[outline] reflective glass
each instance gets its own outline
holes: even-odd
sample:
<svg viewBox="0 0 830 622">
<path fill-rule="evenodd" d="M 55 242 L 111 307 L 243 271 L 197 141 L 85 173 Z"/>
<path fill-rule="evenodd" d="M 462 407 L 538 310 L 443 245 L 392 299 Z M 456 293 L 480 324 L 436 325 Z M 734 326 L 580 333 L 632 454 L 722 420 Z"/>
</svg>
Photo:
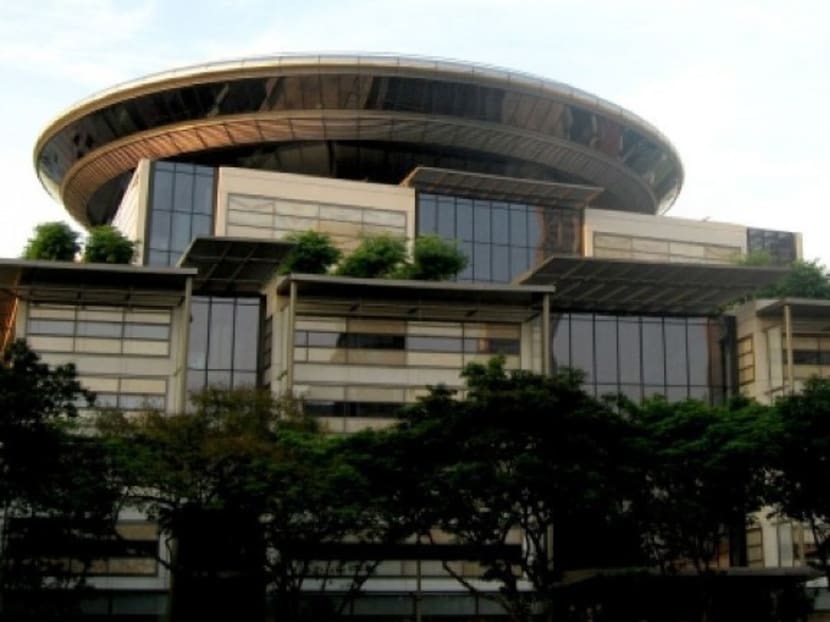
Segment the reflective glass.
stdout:
<svg viewBox="0 0 830 622">
<path fill-rule="evenodd" d="M 205 368 L 207 359 L 208 329 L 208 322 L 209 304 L 206 299 L 198 299 L 194 298 L 191 308 L 191 317 L 190 332 L 188 348 L 188 367 Z"/>
<path fill-rule="evenodd" d="M 634 383 L 639 384 L 641 380 L 641 355 L 640 324 L 638 319 L 621 318 L 618 325 L 619 355 L 620 366 L 619 370 L 621 383 Z"/>
<path fill-rule="evenodd" d="M 438 223 L 437 234 L 445 238 L 452 239 L 456 238 L 455 229 L 455 212 L 454 203 L 451 198 L 444 197 L 440 197 L 438 201 L 437 212 L 437 219 Z"/>
<path fill-rule="evenodd" d="M 475 208 L 474 219 L 474 242 L 489 243 L 491 239 L 490 206 L 489 202 L 476 200 L 474 203 Z"/>
<path fill-rule="evenodd" d="M 686 338 L 686 331 L 685 322 L 679 320 L 665 319 L 664 330 L 666 354 L 666 380 L 668 385 L 688 385 L 688 380 Z"/>
<path fill-rule="evenodd" d="M 492 281 L 498 283 L 507 283 L 511 281 L 511 277 L 509 249 L 507 246 L 499 246 L 491 245 L 492 265 Z"/>
<path fill-rule="evenodd" d="M 617 371 L 617 325 L 615 321 L 601 321 L 597 320 L 595 326 L 596 381 L 600 383 L 614 383 L 618 382 Z"/>
<path fill-rule="evenodd" d="M 492 241 L 496 244 L 509 244 L 509 213 L 505 204 L 494 204 L 492 212 Z"/>
<path fill-rule="evenodd" d="M 584 371 L 586 381 L 592 381 L 594 377 L 594 350 L 593 319 L 591 315 L 573 314 L 571 318 L 571 367 Z"/>
<path fill-rule="evenodd" d="M 234 313 L 233 301 L 222 301 L 214 300 L 211 305 L 208 357 L 208 369 L 230 369 L 232 360 L 233 331 L 234 327 L 233 317 Z"/>
<path fill-rule="evenodd" d="M 689 381 L 690 385 L 707 385 L 709 382 L 709 343 L 707 326 L 704 324 L 694 323 L 690 322 L 687 327 L 688 337 Z"/>
<path fill-rule="evenodd" d="M 79 321 L 77 324 L 77 332 L 78 336 L 89 337 L 116 338 L 120 338 L 122 333 L 122 324 L 118 323 L 99 322 L 89 321 Z"/>
<path fill-rule="evenodd" d="M 648 384 L 659 384 L 662 394 L 662 386 L 665 382 L 665 361 L 662 322 L 644 318 L 642 326 L 642 337 L 643 351 L 642 355 L 643 373 L 643 381 Z"/>
<path fill-rule="evenodd" d="M 172 210 L 173 185 L 174 177 L 172 172 L 165 171 L 156 164 L 152 180 L 153 190 L 153 197 L 152 204 L 154 209 L 165 210 Z"/>
<path fill-rule="evenodd" d="M 72 336 L 74 332 L 74 322 L 70 320 L 65 321 L 61 320 L 47 320 L 31 319 L 28 323 L 28 332 L 35 334 L 55 335 L 68 336 Z"/>
<path fill-rule="evenodd" d="M 129 338 L 153 340 L 167 340 L 169 337 L 169 325 L 143 324 L 138 324 L 128 323 L 124 325 L 124 337 Z"/>
<path fill-rule="evenodd" d="M 257 354 L 258 338 L 257 331 L 253 329 L 259 324 L 259 304 L 244 303 L 240 300 L 237 304 L 235 318 L 233 353 L 233 366 L 234 370 L 256 371 L 257 365 Z"/>
<path fill-rule="evenodd" d="M 458 198 L 456 205 L 456 226 L 455 237 L 460 240 L 469 241 L 473 240 L 473 202 L 469 199 Z"/>
<path fill-rule="evenodd" d="M 553 341 L 552 350 L 552 354 L 554 358 L 554 368 L 570 366 L 570 322 L 568 313 L 561 315 L 553 315 L 551 322 L 552 326 L 551 331 Z"/>
</svg>

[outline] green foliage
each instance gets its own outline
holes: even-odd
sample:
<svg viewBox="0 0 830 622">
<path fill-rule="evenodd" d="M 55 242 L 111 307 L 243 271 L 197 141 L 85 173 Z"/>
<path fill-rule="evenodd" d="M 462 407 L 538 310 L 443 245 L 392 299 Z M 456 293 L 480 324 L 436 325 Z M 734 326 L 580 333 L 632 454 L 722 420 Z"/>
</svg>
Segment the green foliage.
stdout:
<svg viewBox="0 0 830 622">
<path fill-rule="evenodd" d="M 23 258 L 33 260 L 73 261 L 80 248 L 78 241 L 79 234 L 72 230 L 65 222 L 47 222 L 36 226 L 33 237 L 29 239 L 23 253 Z"/>
<path fill-rule="evenodd" d="M 296 273 L 313 274 L 324 274 L 328 272 L 331 266 L 335 264 L 340 260 L 342 253 L 336 248 L 327 234 L 309 230 L 301 233 L 295 233 L 287 237 L 286 240 L 295 243 L 295 247 L 289 252 L 280 268 L 280 274 Z"/>
<path fill-rule="evenodd" d="M 807 381 L 802 393 L 785 396 L 776 403 L 780 432 L 776 440 L 773 464 L 773 491 L 771 500 L 778 511 L 783 515 L 805 523 L 812 530 L 815 540 L 816 550 L 813 562 L 826 576 L 830 576 L 830 493 L 826 484 L 830 479 L 830 384 L 830 379 L 816 377 Z"/>
<path fill-rule="evenodd" d="M 660 398 L 653 398 L 638 406 L 628 403 L 628 413 L 635 429 L 636 467 L 643 485 L 631 500 L 632 513 L 644 540 L 649 557 L 664 570 L 675 570 L 688 565 L 699 573 L 708 572 L 716 561 L 721 543 L 729 537 L 731 529 L 740 534 L 745 532 L 749 515 L 762 506 L 766 491 L 766 469 L 768 452 L 777 430 L 774 412 L 753 402 L 737 400 L 723 407 L 713 407 L 694 400 L 672 403 Z"/>
<path fill-rule="evenodd" d="M 388 527 L 379 520 L 367 480 L 352 459 L 366 461 L 366 447 L 357 453 L 348 451 L 351 442 L 321 434 L 312 420 L 303 417 L 293 399 L 277 400 L 268 392 L 210 389 L 192 396 L 194 412 L 181 415 L 148 413 L 136 418 L 116 413 L 103 413 L 98 426 L 129 499 L 150 514 L 179 543 L 171 562 L 174 575 L 173 616 L 192 620 L 193 612 L 239 616 L 239 598 L 246 598 L 245 619 L 262 619 L 265 586 L 272 592 L 278 619 L 294 620 L 300 615 L 301 585 L 310 575 L 313 560 L 329 560 L 326 572 L 352 576 L 355 592 L 377 561 L 343 552 L 339 546 L 347 538 L 354 542 L 379 538 Z M 206 584 L 204 578 L 219 575 L 244 577 L 244 582 Z M 216 544 L 216 529 L 228 530 L 221 547 Z M 240 591 L 231 599 L 228 594 L 235 584 Z M 212 551 L 207 559 L 198 552 Z"/>
<path fill-rule="evenodd" d="M 796 261 L 790 267 L 788 273 L 777 282 L 755 292 L 754 297 L 759 298 L 797 297 L 819 299 L 830 299 L 830 276 L 823 265 L 815 261 Z"/>
<path fill-rule="evenodd" d="M 399 276 L 408 279 L 437 281 L 450 279 L 454 277 L 465 268 L 468 262 L 467 258 L 455 243 L 449 242 L 436 235 L 426 235 L 415 238 L 412 261 L 401 268 Z"/>
<path fill-rule="evenodd" d="M 0 480 L 0 499 L 4 521 L 2 556 L 0 563 L 0 591 L 11 591 L 24 609 L 45 614 L 49 607 L 62 606 L 54 615 L 66 615 L 66 607 L 77 606 L 77 588 L 82 587 L 97 549 L 90 542 L 115 538 L 114 524 L 120 499 L 120 488 L 109 479 L 102 449 L 91 439 L 75 432 L 69 422 L 77 415 L 78 404 L 93 398 L 76 380 L 74 367 L 68 365 L 52 368 L 41 362 L 23 341 L 16 341 L 5 351 L 0 368 L 0 466 L 3 476 Z"/>
<path fill-rule="evenodd" d="M 135 244 L 114 227 L 109 225 L 102 225 L 92 228 L 84 246 L 83 261 L 87 263 L 128 264 L 132 261 L 135 252 Z"/>
<path fill-rule="evenodd" d="M 554 602 L 553 592 L 562 572 L 578 563 L 564 547 L 555 551 L 549 535 L 555 527 L 562 544 L 572 536 L 565 527 L 589 519 L 592 525 L 608 525 L 620 511 L 626 487 L 622 440 L 626 438 L 624 421 L 607 405 L 588 396 L 580 388 L 580 375 L 568 372 L 548 377 L 524 371 L 506 372 L 502 359 L 494 359 L 487 365 L 472 364 L 464 370 L 467 393 L 464 399 L 454 399 L 444 390 L 435 390 L 411 410 L 401 433 L 409 436 L 410 452 L 420 447 L 421 455 L 417 470 L 404 481 L 415 504 L 428 506 L 429 511 L 410 509 L 409 514 L 423 516 L 420 530 L 427 535 L 433 522 L 452 535 L 459 544 L 469 546 L 476 560 L 486 568 L 485 578 L 500 581 L 502 604 L 518 619 L 539 607 L 548 611 Z M 508 550 L 512 530 L 520 526 L 529 546 L 516 551 L 515 559 L 493 554 L 494 550 Z M 534 587 L 534 592 L 522 590 L 515 566 Z"/>
<path fill-rule="evenodd" d="M 366 237 L 357 248 L 341 262 L 335 273 L 341 276 L 361 278 L 387 278 L 396 274 L 407 260 L 407 251 L 404 239 L 388 236 Z"/>
</svg>

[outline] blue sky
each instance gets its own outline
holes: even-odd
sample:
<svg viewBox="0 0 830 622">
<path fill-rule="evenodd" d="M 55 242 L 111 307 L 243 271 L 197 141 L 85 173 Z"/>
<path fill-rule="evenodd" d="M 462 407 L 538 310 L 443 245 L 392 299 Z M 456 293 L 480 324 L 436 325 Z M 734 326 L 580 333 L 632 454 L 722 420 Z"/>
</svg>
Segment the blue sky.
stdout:
<svg viewBox="0 0 830 622">
<path fill-rule="evenodd" d="M 76 101 L 113 84 L 177 66 L 257 54 L 318 51 L 370 51 L 439 56 L 503 66 L 566 82 L 622 105 L 656 125 L 678 148 L 686 170 L 685 186 L 670 216 L 700 218 L 804 232 L 805 256 L 830 264 L 829 201 L 825 182 L 830 173 L 830 2 L 794 0 L 788 3 L 757 1 L 588 0 L 565 2 L 553 0 L 339 0 L 335 1 L 255 0 L 43 0 L 29 5 L 19 0 L 0 0 L 0 71 L 4 81 L 0 110 L 0 180 L 5 198 L 0 229 L 0 256 L 18 256 L 36 223 L 68 218 L 39 185 L 32 166 L 32 149 L 38 133 L 57 114 Z"/>
</svg>

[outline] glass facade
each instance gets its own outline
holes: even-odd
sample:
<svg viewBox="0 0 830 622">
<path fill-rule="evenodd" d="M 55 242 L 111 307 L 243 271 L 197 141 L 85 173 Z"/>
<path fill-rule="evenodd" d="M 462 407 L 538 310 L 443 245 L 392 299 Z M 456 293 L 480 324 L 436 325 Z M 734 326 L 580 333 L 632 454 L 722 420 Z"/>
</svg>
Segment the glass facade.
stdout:
<svg viewBox="0 0 830 622">
<path fill-rule="evenodd" d="M 547 207 L 487 200 L 419 193 L 417 200 L 417 229 L 419 235 L 436 234 L 445 239 L 458 242 L 469 260 L 467 267 L 458 277 L 458 281 L 470 281 L 507 283 L 553 254 L 580 255 L 582 219 L 580 210 L 564 207 Z"/>
<path fill-rule="evenodd" d="M 188 354 L 188 391 L 197 391 L 209 386 L 234 388 L 257 385 L 257 370 L 260 320 L 260 298 L 224 298 L 195 296 L 192 302 L 190 336 Z"/>
<path fill-rule="evenodd" d="M 152 164 L 145 261 L 147 265 L 174 266 L 195 236 L 212 234 L 212 221 L 215 199 L 214 180 L 215 172 L 213 168 L 187 164 L 159 161 Z"/>
<path fill-rule="evenodd" d="M 786 265 L 794 262 L 797 258 L 797 254 L 795 234 L 790 232 L 751 228 L 747 228 L 747 249 L 749 253 L 767 253 L 775 264 Z"/>
<path fill-rule="evenodd" d="M 564 313 L 552 315 L 551 325 L 553 368 L 571 367 L 582 370 L 585 375 L 585 390 L 595 395 L 621 393 L 635 401 L 654 395 L 664 395 L 668 400 L 698 399 L 711 403 L 720 403 L 726 395 L 726 383 L 719 340 L 720 326 L 716 320 L 693 317 L 614 316 L 589 313 Z"/>
</svg>

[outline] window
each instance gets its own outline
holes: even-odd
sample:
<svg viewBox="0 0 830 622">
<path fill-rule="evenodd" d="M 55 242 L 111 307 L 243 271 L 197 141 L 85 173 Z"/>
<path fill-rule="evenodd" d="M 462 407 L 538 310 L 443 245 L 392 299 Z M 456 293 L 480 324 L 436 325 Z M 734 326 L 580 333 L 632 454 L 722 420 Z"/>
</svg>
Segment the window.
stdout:
<svg viewBox="0 0 830 622">
<path fill-rule="evenodd" d="M 581 254 L 581 212 L 571 208 L 532 205 L 419 193 L 418 197 L 417 218 L 419 234 L 436 234 L 446 239 L 457 242 L 468 258 L 469 264 L 463 273 L 458 276 L 458 281 L 509 282 L 549 255 L 556 254 Z"/>
</svg>

